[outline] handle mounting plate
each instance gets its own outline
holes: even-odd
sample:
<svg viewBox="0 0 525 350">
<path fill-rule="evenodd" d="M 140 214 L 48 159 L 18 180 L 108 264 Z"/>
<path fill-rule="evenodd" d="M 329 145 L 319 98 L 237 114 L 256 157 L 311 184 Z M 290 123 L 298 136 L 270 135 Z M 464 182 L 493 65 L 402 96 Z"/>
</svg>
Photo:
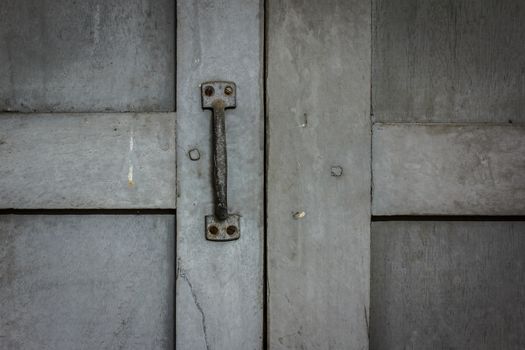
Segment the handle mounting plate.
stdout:
<svg viewBox="0 0 525 350">
<path fill-rule="evenodd" d="M 229 241 L 239 239 L 240 235 L 240 216 L 235 214 L 228 214 L 228 216 L 225 220 L 221 220 L 217 219 L 215 215 L 208 215 L 205 217 L 206 233 L 206 239 L 212 241 Z"/>
<path fill-rule="evenodd" d="M 225 108 L 236 108 L 236 87 L 235 83 L 226 81 L 212 81 L 201 84 L 202 108 L 205 109 L 213 109 L 213 103 L 219 100 L 223 100 Z"/>
</svg>

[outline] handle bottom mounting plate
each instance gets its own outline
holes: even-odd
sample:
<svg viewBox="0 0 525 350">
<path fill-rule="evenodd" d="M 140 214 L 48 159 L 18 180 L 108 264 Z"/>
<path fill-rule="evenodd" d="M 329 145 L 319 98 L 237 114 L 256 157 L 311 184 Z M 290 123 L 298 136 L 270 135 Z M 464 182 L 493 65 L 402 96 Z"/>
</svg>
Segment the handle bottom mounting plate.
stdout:
<svg viewBox="0 0 525 350">
<path fill-rule="evenodd" d="M 206 239 L 212 241 L 227 241 L 236 240 L 240 238 L 240 216 L 235 214 L 229 214 L 225 220 L 220 220 L 215 217 L 215 215 L 209 215 L 205 216 L 205 229 Z"/>
</svg>

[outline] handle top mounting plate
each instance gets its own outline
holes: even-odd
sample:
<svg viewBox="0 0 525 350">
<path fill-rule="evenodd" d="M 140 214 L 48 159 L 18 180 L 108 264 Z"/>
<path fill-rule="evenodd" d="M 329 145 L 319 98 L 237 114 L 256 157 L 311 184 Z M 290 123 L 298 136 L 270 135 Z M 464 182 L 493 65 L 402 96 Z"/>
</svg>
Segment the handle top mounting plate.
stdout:
<svg viewBox="0 0 525 350">
<path fill-rule="evenodd" d="M 201 84 L 202 109 L 213 109 L 213 103 L 218 100 L 222 100 L 224 103 L 224 108 L 236 108 L 236 84 L 232 82 L 226 81 L 211 81 Z"/>
</svg>

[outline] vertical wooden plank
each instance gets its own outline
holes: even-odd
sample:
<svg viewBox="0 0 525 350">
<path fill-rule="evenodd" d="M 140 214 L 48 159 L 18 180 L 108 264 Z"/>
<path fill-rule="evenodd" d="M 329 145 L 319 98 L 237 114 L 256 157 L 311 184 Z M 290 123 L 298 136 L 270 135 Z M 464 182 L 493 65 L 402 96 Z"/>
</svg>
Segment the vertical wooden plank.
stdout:
<svg viewBox="0 0 525 350">
<path fill-rule="evenodd" d="M 177 349 L 258 349 L 262 347 L 263 313 L 262 293 L 263 287 L 262 245 L 263 231 L 263 164 L 262 67 L 262 6 L 258 0 L 223 0 L 214 2 L 194 1 L 179 1 L 177 6 L 177 71 L 178 167 L 177 253 L 176 342 Z M 239 240 L 228 242 L 213 242 L 205 240 L 204 217 L 213 213 L 213 198 L 211 174 L 211 113 L 201 109 L 200 84 L 210 80 L 231 80 L 237 84 L 237 108 L 226 111 L 226 132 L 228 155 L 228 183 L 230 212 L 241 214 L 241 236 Z M 193 161 L 188 154 L 191 149 Z"/>
<path fill-rule="evenodd" d="M 374 222 L 372 245 L 372 285 L 371 348 L 378 349 L 521 349 L 525 346 L 523 316 L 524 312 L 523 223 L 465 222 L 391 222 Z M 525 96 L 524 81 L 525 48 L 523 44 L 525 7 L 523 1 L 473 0 L 450 1 L 428 0 L 403 0 L 397 1 L 373 0 L 373 111 L 375 120 L 389 122 L 436 122 L 519 123 L 524 121 Z M 374 181 L 389 178 L 384 182 L 398 198 L 390 198 L 381 191 L 381 183 L 374 183 L 374 204 L 383 203 L 374 213 L 382 215 L 403 214 L 481 214 L 486 215 L 519 214 L 523 194 L 519 128 L 490 125 L 398 125 L 397 144 L 387 145 L 374 130 Z M 378 168 L 381 163 L 394 165 L 390 173 Z M 439 210 L 429 208 L 425 203 L 441 203 Z M 395 167 L 408 169 L 407 173 L 396 171 Z M 420 159 L 410 160 L 409 152 Z M 421 128 L 411 134 L 409 128 Z"/>
<path fill-rule="evenodd" d="M 521 349 L 525 348 L 525 240 L 525 222 L 442 222 L 393 221 L 389 222 L 374 222 L 372 226 L 371 341 L 371 348 L 379 350 L 429 349 Z"/>
<path fill-rule="evenodd" d="M 368 349 L 370 177 L 370 120 L 369 116 L 370 94 L 370 2 L 365 0 L 311 2 L 270 0 L 268 8 L 267 66 L 268 158 L 267 202 L 268 225 L 268 338 L 271 349 Z"/>
</svg>

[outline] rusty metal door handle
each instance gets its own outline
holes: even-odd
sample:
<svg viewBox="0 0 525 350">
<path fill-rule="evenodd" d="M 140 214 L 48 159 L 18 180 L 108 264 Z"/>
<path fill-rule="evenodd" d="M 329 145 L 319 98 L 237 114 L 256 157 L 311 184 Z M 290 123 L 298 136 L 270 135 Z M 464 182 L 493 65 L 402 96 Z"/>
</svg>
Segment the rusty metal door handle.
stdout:
<svg viewBox="0 0 525 350">
<path fill-rule="evenodd" d="M 226 142 L 225 109 L 236 107 L 236 87 L 235 83 L 226 81 L 212 81 L 201 84 L 202 109 L 212 109 L 213 159 L 213 177 L 215 197 L 215 204 L 214 215 L 205 216 L 206 239 L 214 241 L 228 241 L 240 238 L 240 219 L 239 215 L 228 213 L 227 194 L 227 157 Z"/>
</svg>

